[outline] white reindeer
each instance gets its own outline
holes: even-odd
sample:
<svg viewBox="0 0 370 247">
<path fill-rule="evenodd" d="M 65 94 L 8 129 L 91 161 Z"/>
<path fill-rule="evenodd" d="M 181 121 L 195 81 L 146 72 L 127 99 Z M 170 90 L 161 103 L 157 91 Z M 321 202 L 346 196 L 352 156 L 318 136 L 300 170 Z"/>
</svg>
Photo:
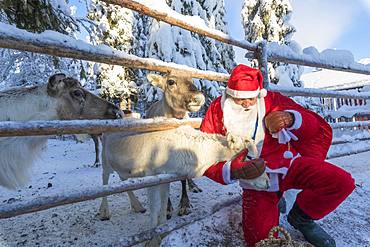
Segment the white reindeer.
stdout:
<svg viewBox="0 0 370 247">
<path fill-rule="evenodd" d="M 183 126 L 176 129 L 138 134 L 134 133 L 109 133 L 103 135 L 103 185 L 107 184 L 111 172 L 116 171 L 122 180 L 132 177 L 138 177 L 166 173 L 171 173 L 193 177 L 197 177 L 202 176 L 206 169 L 213 164 L 220 161 L 229 160 L 240 151 L 245 148 L 245 145 L 239 146 L 237 141 L 233 141 L 232 138 L 214 134 L 208 134 L 194 129 L 188 126 Z M 166 220 L 166 209 L 169 192 L 169 183 L 148 188 L 148 196 L 149 206 L 151 213 L 151 227 L 157 226 Z M 269 185 L 267 174 L 265 173 L 257 179 L 249 181 L 253 186 L 262 189 L 267 189 Z M 99 213 L 101 217 L 110 218 L 107 198 L 105 196 L 102 201 Z M 147 243 L 148 246 L 159 246 L 160 242 L 159 236 Z M 132 207 L 136 208 L 135 202 Z"/>
<path fill-rule="evenodd" d="M 63 74 L 56 74 L 50 77 L 47 84 L 32 87 L 22 88 L 17 88 L 0 92 L 0 121 L 18 121 L 41 120 L 59 120 L 82 119 L 106 119 L 122 118 L 122 113 L 117 107 L 105 100 L 98 97 L 84 89 L 78 81 Z M 6 137 L 0 138 L 0 186 L 13 189 L 23 185 L 27 182 L 28 172 L 30 167 L 34 162 L 36 158 L 47 141 L 48 136 L 29 136 L 27 137 Z"/>
<path fill-rule="evenodd" d="M 179 77 L 175 76 L 170 73 L 165 76 L 161 76 L 157 74 L 148 74 L 147 78 L 151 84 L 159 88 L 163 91 L 163 95 L 162 99 L 151 106 L 146 113 L 146 118 L 162 117 L 182 119 L 189 118 L 189 112 L 198 112 L 205 102 L 205 97 L 195 86 L 191 77 Z M 194 183 L 193 179 L 181 180 L 182 185 L 182 189 L 179 207 L 178 215 L 185 215 L 190 213 L 191 204 L 187 193 L 186 184 L 187 182 L 190 191 L 197 193 L 203 191 Z M 170 197 L 168 200 L 167 214 L 167 218 L 171 217 L 173 209 Z"/>
</svg>

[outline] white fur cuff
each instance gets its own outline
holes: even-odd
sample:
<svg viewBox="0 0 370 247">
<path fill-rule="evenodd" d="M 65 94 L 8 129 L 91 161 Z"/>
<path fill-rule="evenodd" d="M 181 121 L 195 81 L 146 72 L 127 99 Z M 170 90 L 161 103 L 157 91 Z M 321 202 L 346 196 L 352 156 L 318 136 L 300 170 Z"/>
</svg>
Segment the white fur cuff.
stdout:
<svg viewBox="0 0 370 247">
<path fill-rule="evenodd" d="M 229 161 L 225 163 L 222 169 L 222 173 L 223 179 L 225 184 L 231 184 L 236 182 L 238 180 L 232 180 L 231 177 L 231 161 Z"/>
<path fill-rule="evenodd" d="M 286 129 L 288 130 L 299 129 L 301 127 L 302 123 L 302 117 L 301 113 L 297 112 L 299 111 L 291 110 L 285 110 L 285 111 L 293 114 L 295 119 L 295 120 L 292 126 Z"/>
</svg>

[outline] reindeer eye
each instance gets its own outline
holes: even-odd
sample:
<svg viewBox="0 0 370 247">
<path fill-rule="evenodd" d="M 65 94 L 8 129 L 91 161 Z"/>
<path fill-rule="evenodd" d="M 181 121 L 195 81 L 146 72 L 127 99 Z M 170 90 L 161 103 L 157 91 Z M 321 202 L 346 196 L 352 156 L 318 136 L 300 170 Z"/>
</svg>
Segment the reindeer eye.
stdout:
<svg viewBox="0 0 370 247">
<path fill-rule="evenodd" d="M 176 83 L 174 80 L 170 79 L 167 81 L 168 85 L 172 86 L 173 85 Z"/>
<path fill-rule="evenodd" d="M 72 93 L 73 96 L 77 98 L 85 97 L 84 96 L 84 94 L 82 90 L 74 90 Z"/>
</svg>

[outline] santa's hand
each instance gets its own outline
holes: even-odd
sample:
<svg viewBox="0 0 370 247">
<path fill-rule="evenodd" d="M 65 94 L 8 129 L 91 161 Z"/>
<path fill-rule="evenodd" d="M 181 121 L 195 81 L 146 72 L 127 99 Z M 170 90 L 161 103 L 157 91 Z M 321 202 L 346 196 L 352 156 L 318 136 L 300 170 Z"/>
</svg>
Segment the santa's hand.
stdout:
<svg viewBox="0 0 370 247">
<path fill-rule="evenodd" d="M 234 158 L 231 162 L 231 178 L 232 180 L 239 179 L 253 179 L 258 177 L 262 175 L 265 170 L 266 166 L 265 162 L 262 158 L 253 159 L 249 161 L 244 161 L 246 156 L 248 152 L 247 150 L 244 150 Z"/>
<path fill-rule="evenodd" d="M 274 111 L 265 116 L 264 120 L 266 128 L 268 129 L 271 134 L 276 133 L 283 129 L 283 128 L 287 128 L 293 125 L 294 121 L 294 116 L 292 113 L 283 111 Z"/>
</svg>

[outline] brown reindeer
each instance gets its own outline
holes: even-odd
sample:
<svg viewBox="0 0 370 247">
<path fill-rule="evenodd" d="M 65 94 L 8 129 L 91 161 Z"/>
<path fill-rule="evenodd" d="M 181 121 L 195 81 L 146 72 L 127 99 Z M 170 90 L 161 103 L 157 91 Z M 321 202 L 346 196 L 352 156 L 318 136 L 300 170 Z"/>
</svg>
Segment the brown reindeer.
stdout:
<svg viewBox="0 0 370 247">
<path fill-rule="evenodd" d="M 107 101 L 100 98 L 89 92 L 81 86 L 78 80 L 74 79 L 63 74 L 56 74 L 50 77 L 47 84 L 32 87 L 22 88 L 17 88 L 0 92 L 0 121 L 18 121 L 41 120 L 60 120 L 83 119 L 109 119 L 122 118 L 123 114 L 117 107 Z M 14 189 L 24 184 L 27 180 L 28 169 L 34 161 L 47 141 L 47 136 L 30 136 L 28 137 L 6 137 L 0 138 L 0 186 Z"/>
</svg>

